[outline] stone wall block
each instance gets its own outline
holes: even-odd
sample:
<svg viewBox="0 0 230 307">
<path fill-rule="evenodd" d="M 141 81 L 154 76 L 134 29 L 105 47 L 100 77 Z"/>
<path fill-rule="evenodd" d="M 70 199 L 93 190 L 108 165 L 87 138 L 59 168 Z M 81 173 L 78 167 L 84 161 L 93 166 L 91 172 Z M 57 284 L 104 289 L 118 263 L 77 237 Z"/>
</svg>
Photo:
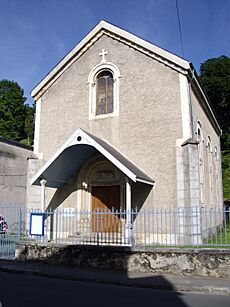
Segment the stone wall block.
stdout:
<svg viewBox="0 0 230 307">
<path fill-rule="evenodd" d="M 230 250 L 199 249 L 156 249 L 143 251 L 124 247 L 98 246 L 53 244 L 22 242 L 18 242 L 16 250 L 16 259 L 20 261 L 35 261 L 53 264 L 58 264 L 99 269 L 133 272 L 150 272 L 158 274 L 169 274 L 182 275 L 201 276 L 224 277 L 230 277 Z"/>
</svg>

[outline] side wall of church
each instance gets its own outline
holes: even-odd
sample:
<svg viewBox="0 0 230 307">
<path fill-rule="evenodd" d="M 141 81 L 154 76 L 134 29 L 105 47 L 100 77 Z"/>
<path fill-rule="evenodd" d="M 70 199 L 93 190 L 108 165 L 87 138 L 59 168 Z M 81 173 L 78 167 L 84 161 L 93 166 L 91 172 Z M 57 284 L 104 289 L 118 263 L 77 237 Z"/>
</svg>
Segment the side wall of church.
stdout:
<svg viewBox="0 0 230 307">
<path fill-rule="evenodd" d="M 194 138 L 197 139 L 197 128 L 199 124 L 201 131 L 201 137 L 200 150 L 202 151 L 202 155 L 200 164 L 203 163 L 203 172 L 201 181 L 203 191 L 203 195 L 201 195 L 201 205 L 208 207 L 221 207 L 223 204 L 223 196 L 221 170 L 221 157 L 220 140 L 218 135 L 212 125 L 206 114 L 202 108 L 196 95 L 194 91 L 192 91 L 192 98 L 191 96 L 192 104 L 193 121 L 194 133 Z"/>
<path fill-rule="evenodd" d="M 155 180 L 155 186 L 151 191 L 146 199 L 145 206 L 166 207 L 176 206 L 176 140 L 182 136 L 179 79 L 176 71 L 121 42 L 103 35 L 99 40 L 94 43 L 76 62 L 69 67 L 41 97 L 41 109 L 39 139 L 39 145 L 38 149 L 46 162 L 75 130 L 79 127 L 107 141 L 151 177 Z M 87 81 L 90 71 L 101 61 L 99 54 L 103 48 L 107 50 L 106 60 L 115 64 L 120 71 L 121 75 L 119 79 L 119 116 L 89 120 L 89 85 Z M 69 203 L 76 202 L 77 196 L 73 193 L 68 199 Z M 136 205 L 138 193 L 134 193 L 133 200 Z M 144 185 L 138 186 L 138 190 L 145 189 Z"/>
</svg>

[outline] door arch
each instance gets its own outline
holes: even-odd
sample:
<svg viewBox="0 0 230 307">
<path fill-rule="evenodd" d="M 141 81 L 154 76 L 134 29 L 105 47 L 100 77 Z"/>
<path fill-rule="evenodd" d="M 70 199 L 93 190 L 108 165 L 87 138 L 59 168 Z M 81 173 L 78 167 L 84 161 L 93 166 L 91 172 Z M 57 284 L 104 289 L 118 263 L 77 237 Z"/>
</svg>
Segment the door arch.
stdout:
<svg viewBox="0 0 230 307">
<path fill-rule="evenodd" d="M 118 169 L 109 161 L 100 155 L 96 155 L 87 162 L 81 170 L 78 179 L 79 192 L 78 203 L 82 209 L 90 210 L 91 214 L 90 222 L 91 231 L 96 232 L 118 232 L 121 225 L 120 209 L 124 207 L 124 176 L 119 169 Z"/>
<path fill-rule="evenodd" d="M 92 215 L 91 224 L 91 228 L 93 232 L 119 232 L 121 223 L 120 218 L 120 210 L 122 206 L 123 200 L 122 183 L 122 174 L 109 161 L 103 160 L 105 161 L 100 161 L 94 164 L 91 171 L 89 179 L 90 179 L 91 205 Z"/>
</svg>

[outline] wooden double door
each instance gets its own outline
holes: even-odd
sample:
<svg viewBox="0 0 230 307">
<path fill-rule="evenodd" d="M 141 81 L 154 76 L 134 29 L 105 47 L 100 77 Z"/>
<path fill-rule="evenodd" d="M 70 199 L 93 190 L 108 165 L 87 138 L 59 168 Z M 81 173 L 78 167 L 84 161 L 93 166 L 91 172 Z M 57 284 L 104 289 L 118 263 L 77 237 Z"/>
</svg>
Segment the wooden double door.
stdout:
<svg viewBox="0 0 230 307">
<path fill-rule="evenodd" d="M 119 232 L 120 228 L 120 185 L 115 185 L 113 186 L 108 186 L 92 187 L 92 231 L 97 232 Z"/>
</svg>

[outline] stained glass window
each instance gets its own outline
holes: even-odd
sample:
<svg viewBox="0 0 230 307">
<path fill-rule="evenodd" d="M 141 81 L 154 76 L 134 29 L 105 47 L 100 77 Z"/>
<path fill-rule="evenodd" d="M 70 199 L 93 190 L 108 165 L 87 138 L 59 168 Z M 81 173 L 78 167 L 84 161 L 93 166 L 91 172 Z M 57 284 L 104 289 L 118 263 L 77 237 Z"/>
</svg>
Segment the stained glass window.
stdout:
<svg viewBox="0 0 230 307">
<path fill-rule="evenodd" d="M 102 71 L 102 72 L 98 74 L 96 81 L 96 92 L 97 90 L 96 99 L 96 115 L 100 115 L 110 113 L 114 112 L 113 111 L 113 76 L 111 72 L 109 71 Z"/>
</svg>

